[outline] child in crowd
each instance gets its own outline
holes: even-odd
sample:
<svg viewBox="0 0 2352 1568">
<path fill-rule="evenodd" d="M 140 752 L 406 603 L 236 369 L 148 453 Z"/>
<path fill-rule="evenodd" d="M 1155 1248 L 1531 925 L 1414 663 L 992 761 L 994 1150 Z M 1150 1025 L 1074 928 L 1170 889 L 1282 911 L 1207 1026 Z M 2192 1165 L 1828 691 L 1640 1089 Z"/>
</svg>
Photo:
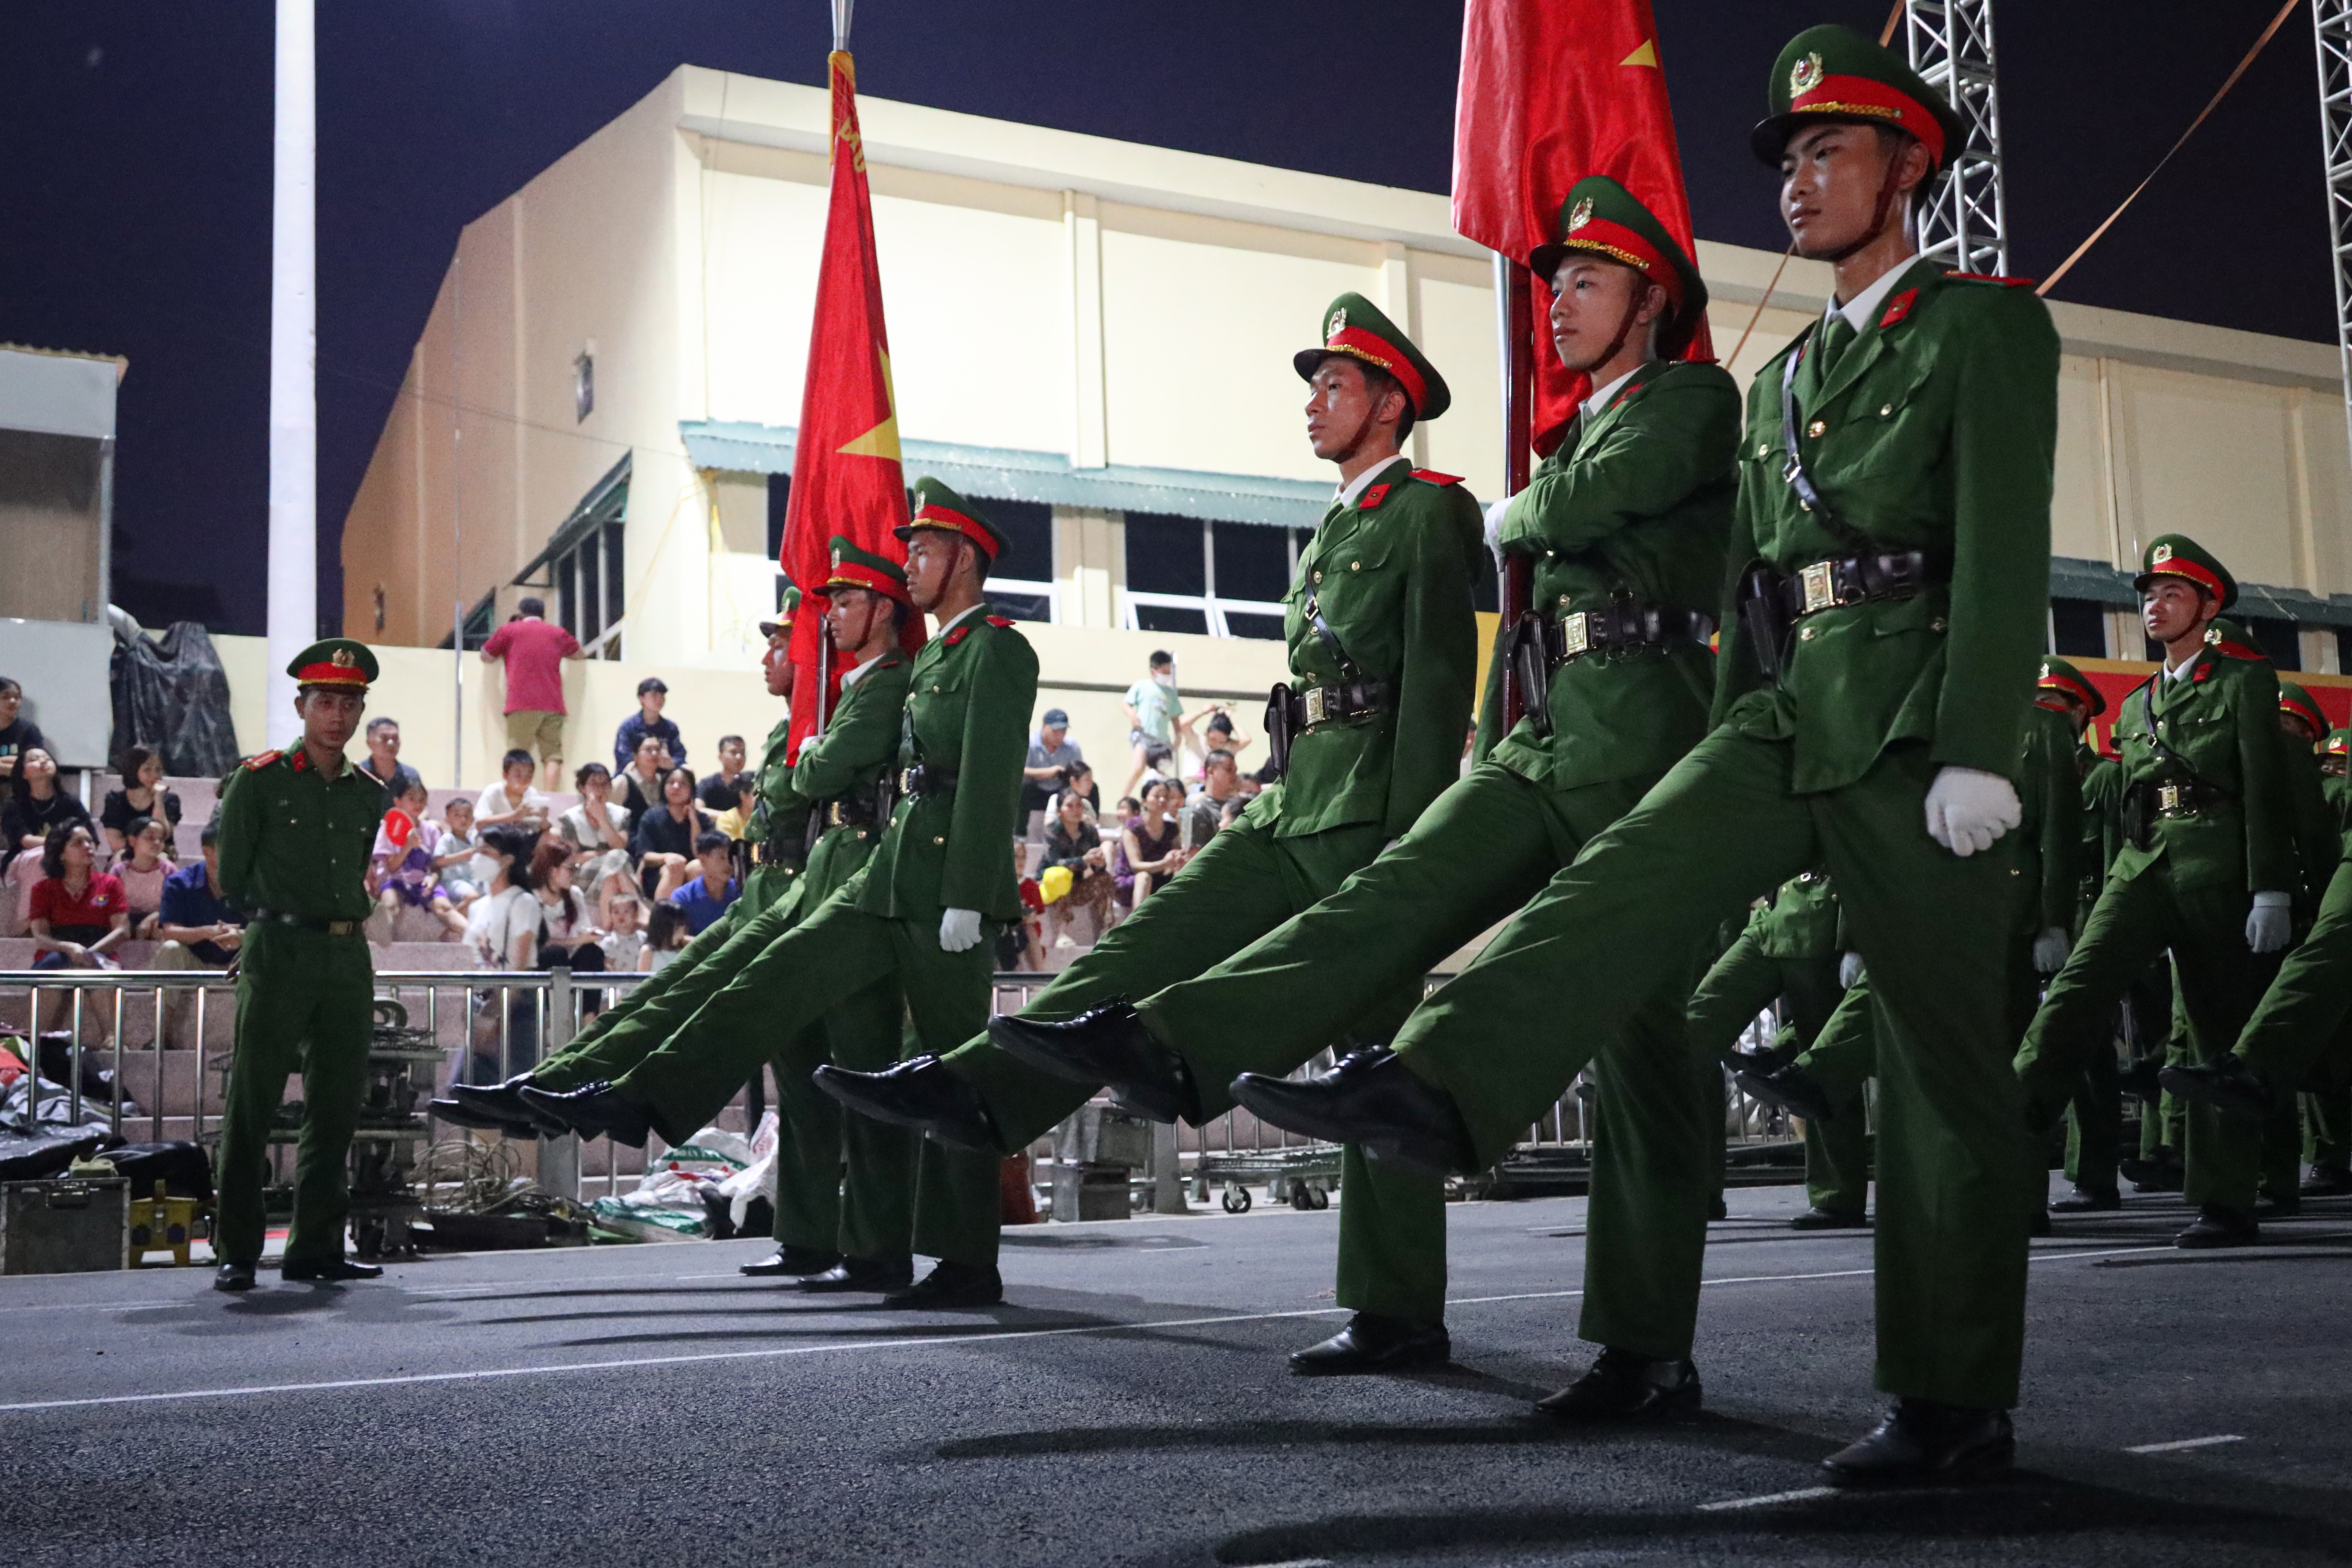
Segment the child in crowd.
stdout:
<svg viewBox="0 0 2352 1568">
<path fill-rule="evenodd" d="M 126 847 L 112 873 L 123 885 L 131 918 L 131 940 L 152 940 L 165 880 L 176 868 L 169 856 L 170 826 L 163 819 L 140 816 L 126 822 Z"/>
<path fill-rule="evenodd" d="M 653 906 L 647 921 L 644 942 L 637 959 L 637 968 L 644 973 L 660 973 L 691 940 L 683 911 L 673 904 L 662 902 Z"/>
<path fill-rule="evenodd" d="M 483 894 L 496 868 L 484 871 L 479 833 L 474 822 L 474 803 L 460 797 L 450 800 L 444 808 L 445 853 L 440 861 L 442 885 L 457 908 L 464 911 Z"/>
<path fill-rule="evenodd" d="M 478 829 L 509 824 L 533 833 L 545 831 L 551 819 L 550 799 L 533 785 L 538 768 L 530 752 L 518 749 L 508 752 L 502 759 L 500 782 L 486 786 L 475 805 L 474 820 Z"/>
<path fill-rule="evenodd" d="M 641 928 L 643 905 L 633 896 L 614 896 L 606 901 L 602 923 L 607 928 L 602 941 L 607 971 L 633 973 L 639 969 L 639 956 L 646 949 L 646 933 Z"/>
<path fill-rule="evenodd" d="M 444 831 L 425 816 L 427 792 L 421 782 L 410 782 L 380 825 L 371 859 L 372 876 L 379 889 L 378 901 L 389 922 L 396 919 L 400 907 L 429 910 L 456 941 L 464 939 L 467 923 L 437 875 L 445 860 L 460 858 L 449 853 Z"/>
</svg>

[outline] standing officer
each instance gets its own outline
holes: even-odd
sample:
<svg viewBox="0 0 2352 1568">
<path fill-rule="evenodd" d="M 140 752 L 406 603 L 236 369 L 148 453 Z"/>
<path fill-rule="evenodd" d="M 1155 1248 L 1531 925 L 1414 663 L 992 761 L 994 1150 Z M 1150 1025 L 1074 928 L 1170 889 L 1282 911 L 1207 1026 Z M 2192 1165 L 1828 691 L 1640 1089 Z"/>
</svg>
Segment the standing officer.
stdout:
<svg viewBox="0 0 2352 1568">
<path fill-rule="evenodd" d="M 1339 491 L 1300 560 L 1285 626 L 1296 688 L 1276 687 L 1267 719 L 1281 781 L 1024 1010 L 945 1058 L 869 1079 L 829 1072 L 823 1081 L 855 1111 L 919 1128 L 955 1145 L 1015 1150 L 1072 1111 L 1107 1080 L 1126 1092 L 1131 1074 L 1071 1068 L 1026 1047 L 1047 1021 L 1134 1017 L 1127 1003 L 1208 971 L 1327 895 L 1414 826 L 1424 806 L 1455 778 L 1473 691 L 1475 653 L 1471 590 L 1479 541 L 1476 505 L 1451 477 L 1414 471 L 1398 449 L 1416 420 L 1441 416 L 1451 399 L 1443 379 L 1391 321 L 1357 294 L 1332 301 L 1319 346 L 1298 352 L 1292 363 L 1310 386 L 1307 437 L 1317 456 L 1339 466 Z M 1353 1148 L 1343 1153 L 1339 1301 L 1357 1314 L 1344 1332 L 1292 1358 L 1295 1371 L 1318 1374 L 1444 1362 L 1451 1351 L 1444 1320 L 1443 1186 L 1369 1170 Z M 1343 1040 L 1379 1042 L 1412 1005 L 1419 967 L 1348 964 L 1345 972 L 1294 973 L 1270 1012 L 1251 993 L 1218 1033 L 1238 1048 L 1275 1032 L 1304 1043 L 1293 1063 Z M 1177 1067 L 1124 1097 L 1129 1109 L 1163 1121 L 1208 1120 L 1226 1110 L 1232 1068 L 1191 1075 Z M 1507 858 L 1491 840 L 1454 868 L 1465 877 Z M 1612 310 L 1608 331 L 1625 333 L 1633 318 Z"/>
<path fill-rule="evenodd" d="M 870 861 L 711 997 L 674 1037 L 622 1077 L 559 1095 L 526 1089 L 525 1100 L 585 1131 L 642 1141 L 650 1128 L 675 1143 L 718 1112 L 754 1066 L 797 1033 L 878 981 L 895 981 L 923 1048 L 936 1054 L 980 1031 L 990 1014 L 992 954 L 982 926 L 1022 918 L 1011 855 L 1036 679 L 1036 655 L 1009 619 L 990 614 L 982 595 L 984 579 L 1004 545 L 983 514 L 936 479 L 918 480 L 906 571 L 908 597 L 940 624 L 912 665 L 899 733 L 898 798 Z M 917 1157 L 912 1250 L 940 1259 L 923 1282 L 887 1297 L 893 1307 L 983 1307 L 1003 1299 L 998 1268 L 999 1159 L 926 1143 Z M 840 1288 L 891 1289 L 904 1282 L 870 1268 Z"/>
<path fill-rule="evenodd" d="M 1593 839 L 1458 977 L 1421 1005 L 1398 1037 L 1394 1061 L 1295 1095 L 1276 1123 L 1429 1169 L 1481 1170 L 1501 1154 L 1726 917 L 1806 868 L 1828 866 L 1874 987 L 1882 1026 L 1877 1229 L 1878 1384 L 1900 1401 L 1875 1430 L 1824 1462 L 1837 1483 L 1969 1475 L 2007 1467 L 2022 1343 L 2029 1176 L 2006 1030 L 2008 857 L 1983 854 L 2021 818 L 2014 785 L 2023 703 L 2045 630 L 2058 342 L 2047 311 L 2028 289 L 1946 274 L 1916 256 L 1913 203 L 1963 136 L 1948 105 L 1898 58 L 1844 28 L 1801 33 L 1776 63 L 1755 151 L 1781 169 L 1783 210 L 1801 253 L 1833 264 L 1833 298 L 1827 317 L 1760 372 L 1751 387 L 1731 549 L 1742 605 L 1719 659 L 1715 729 L 1623 818 Z"/>
<path fill-rule="evenodd" d="M 2236 600 L 2236 584 L 2220 561 L 2183 535 L 2164 535 L 2149 542 L 2137 579 L 2148 637 L 2165 647 L 2163 668 L 2123 700 L 2116 731 L 2126 782 L 2124 843 L 2074 952 L 2054 981 L 2016 1059 L 2037 1127 L 2055 1119 L 2087 1061 L 2110 1047 L 2114 1007 L 2147 962 L 2168 946 L 2193 1046 L 2207 1055 L 2224 1054 L 2244 1026 L 2290 939 L 2295 868 L 2293 810 L 2279 740 L 2277 677 L 2266 660 L 2230 656 L 2207 641 L 2210 622 Z M 2260 1130 L 2192 1106 L 2186 1131 L 2187 1194 L 2200 1216 L 2175 1239 L 2184 1248 L 2244 1245 L 2259 1238 L 2253 1208 L 2259 1175 Z"/>
<path fill-rule="evenodd" d="M 294 1209 L 281 1275 L 288 1280 L 334 1281 L 378 1278 L 383 1269 L 345 1258 L 342 1239 L 349 1210 L 347 1156 L 365 1089 L 374 980 L 362 924 L 373 909 L 364 876 L 387 804 L 384 785 L 344 757 L 379 667 L 372 649 L 352 639 L 331 638 L 310 646 L 289 665 L 304 735 L 297 750 L 257 754 L 231 774 L 224 787 L 217 837 L 219 879 L 228 901 L 249 911 L 238 969 L 236 1037 L 218 1155 L 215 1289 L 232 1292 L 252 1289 L 265 1238 L 268 1138 L 290 1071 L 304 1074 L 304 1105 L 294 1183 Z"/>
</svg>

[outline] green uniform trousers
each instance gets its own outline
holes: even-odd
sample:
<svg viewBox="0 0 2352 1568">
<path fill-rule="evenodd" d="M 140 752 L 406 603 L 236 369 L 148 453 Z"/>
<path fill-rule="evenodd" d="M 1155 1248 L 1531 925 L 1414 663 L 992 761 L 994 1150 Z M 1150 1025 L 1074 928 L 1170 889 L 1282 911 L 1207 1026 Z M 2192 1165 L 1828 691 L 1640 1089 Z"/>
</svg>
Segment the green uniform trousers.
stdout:
<svg viewBox="0 0 2352 1568">
<path fill-rule="evenodd" d="M 2084 924 L 2082 939 L 2053 983 L 2015 1059 L 2037 1128 L 2054 1124 L 2088 1064 L 2101 1052 L 2112 1055 L 2115 1010 L 2139 973 L 2158 952 L 2170 948 L 2192 1049 L 2203 1060 L 2231 1049 L 2279 966 L 2278 957 L 2252 954 L 2243 934 L 2252 896 L 2240 888 L 2179 888 L 2162 859 L 2129 880 L 2110 879 Z M 2201 1105 L 2190 1105 L 2186 1115 L 2185 1194 L 2189 1203 L 2251 1212 L 2262 1174 L 2263 1128 Z"/>
<path fill-rule="evenodd" d="M 256 1264 L 262 1257 L 266 1230 L 265 1190 L 270 1130 L 290 1071 L 303 1074 L 303 1115 L 295 1171 L 293 1216 L 286 1253 L 289 1260 L 316 1263 L 341 1259 L 349 1209 L 347 1156 L 365 1090 L 373 1026 L 373 979 L 369 945 L 362 935 L 337 937 L 271 922 L 257 922 L 247 929 L 238 976 L 235 1041 L 216 1171 L 217 1198 L 215 1252 L 223 1262 Z"/>
<path fill-rule="evenodd" d="M 1876 1260 L 1879 1387 L 1888 1392 L 1990 1410 L 2014 1405 L 2021 1344 L 2030 1205 L 2017 1080 L 2010 1068 L 2002 990 L 2011 855 L 1952 856 L 1925 834 L 1923 800 L 1936 767 L 1920 743 L 1891 745 L 1860 780 L 1838 789 L 1796 794 L 1793 743 L 1720 728 L 1701 742 L 1626 817 L 1594 839 L 1465 971 L 1417 1009 L 1397 1042 L 1407 1063 L 1446 1090 L 1464 1114 L 1480 1161 L 1495 1158 L 1674 977 L 1715 929 L 1751 900 L 1809 867 L 1827 867 L 1872 973 L 1881 1015 Z"/>
<path fill-rule="evenodd" d="M 2346 1161 L 2345 1081 L 2352 1073 L 2352 862 L 2346 862 L 2331 877 L 2314 923 L 2301 943 L 2288 952 L 2233 1047 L 2268 1081 L 2284 1090 L 2312 1089 L 2311 1163 L 2325 1169 L 2342 1169 Z M 2284 1196 L 2273 1169 L 2265 1168 L 2264 1184 L 2273 1196 Z"/>
<path fill-rule="evenodd" d="M 1866 1085 L 1877 1073 L 1879 1026 L 1873 1008 L 1870 982 L 1866 975 L 1844 992 L 1809 1047 L 1796 1062 L 1825 1089 L 1835 1114 L 1825 1121 L 1808 1121 L 1803 1128 L 1808 1199 L 1815 1208 L 1858 1215 L 1865 1210 L 1870 1152 Z"/>
<path fill-rule="evenodd" d="M 1751 928 L 1710 968 L 1686 1009 L 1693 1047 L 1709 1059 L 1722 1062 L 1735 1050 L 1740 1034 L 1765 1007 L 1779 1005 L 1800 1048 L 1811 1049 L 1840 1004 L 1837 952 L 1790 960 L 1768 956 L 1761 939 Z M 1809 1203 L 1815 1208 L 1843 1215 L 1861 1215 L 1867 1205 L 1868 1146 L 1866 1116 L 1841 1114 L 1825 1121 L 1805 1121 L 1802 1131 Z"/>
<path fill-rule="evenodd" d="M 1024 1016 L 1063 1020 L 1118 996 L 1140 1000 L 1207 971 L 1330 894 L 1381 851 L 1381 829 L 1370 823 L 1284 838 L 1266 826 L 1245 820 L 1215 833 L 1198 856 L 1033 999 Z M 1372 1164 L 1353 1146 L 1342 1150 L 1340 1235 L 1337 1300 L 1349 1309 L 1419 1322 L 1442 1322 L 1444 1283 L 1444 1184 L 1441 1180 Z M 1228 1084 L 1243 1070 L 1288 1071 L 1329 1044 L 1384 1041 L 1420 995 L 1422 968 L 1385 971 L 1367 987 L 1331 984 L 1351 1003 L 1343 1020 L 1291 1058 L 1280 1050 L 1262 1059 L 1249 1047 L 1285 1017 L 1239 997 L 1219 1031 L 1237 1049 L 1239 1065 L 1191 1065 L 1204 1122 L 1232 1108 Z M 979 1088 L 1009 1150 L 1024 1147 L 1089 1100 L 1096 1089 L 1035 1071 L 998 1049 L 982 1036 L 946 1058 L 947 1066 Z"/>
<path fill-rule="evenodd" d="M 987 940 L 960 954 L 939 947 L 936 925 L 874 916 L 856 909 L 855 882 L 831 895 L 745 964 L 662 1045 L 614 1082 L 652 1106 L 654 1128 L 673 1142 L 702 1125 L 723 1107 L 753 1071 L 835 1010 L 846 1007 L 850 1041 L 827 1034 L 836 1059 L 865 1071 L 885 1065 L 900 1051 L 899 998 L 922 1049 L 940 1053 L 984 1026 L 992 998 L 992 947 Z M 862 1117 L 842 1130 L 853 1168 L 863 1159 L 877 1183 L 912 1178 L 911 1197 L 875 1197 L 869 1210 L 883 1213 L 900 1201 L 911 1205 L 911 1252 L 982 1267 L 994 1266 L 999 1239 L 999 1161 L 992 1155 L 952 1150 L 898 1130 L 859 1126 Z M 886 1152 L 904 1145 L 914 1150 L 906 1159 Z"/>
</svg>

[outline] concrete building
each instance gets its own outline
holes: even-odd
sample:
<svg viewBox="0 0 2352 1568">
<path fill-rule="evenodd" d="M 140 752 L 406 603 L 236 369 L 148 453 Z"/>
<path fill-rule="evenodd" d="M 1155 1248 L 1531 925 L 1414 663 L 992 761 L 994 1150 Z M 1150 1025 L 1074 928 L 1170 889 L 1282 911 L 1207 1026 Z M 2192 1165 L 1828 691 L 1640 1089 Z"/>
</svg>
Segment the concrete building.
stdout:
<svg viewBox="0 0 2352 1568">
<path fill-rule="evenodd" d="M 1282 669 L 1277 616 L 1297 544 L 1330 495 L 1330 472 L 1307 451 L 1289 351 L 1311 342 L 1326 301 L 1349 289 L 1376 300 L 1422 342 L 1454 388 L 1454 411 L 1413 433 L 1412 458 L 1497 493 L 1500 422 L 1490 258 L 1451 231 L 1447 198 L 865 98 L 861 101 L 905 462 L 983 500 L 1015 541 L 997 595 L 1033 626 L 1045 672 L 1039 703 L 1069 708 L 1080 742 L 1102 763 L 1125 753 L 1118 697 L 1160 645 L 1175 650 L 1190 696 L 1229 700 L 1255 733 L 1257 700 Z M 642 100 L 465 230 L 343 532 L 344 629 L 401 652 L 379 704 L 406 707 L 412 755 L 436 777 L 434 749 L 464 746 L 466 781 L 487 778 L 499 737 L 495 673 L 444 651 L 461 609 L 478 640 L 531 584 L 606 661 L 575 676 L 583 728 L 609 737 L 642 670 L 664 672 L 680 706 L 760 729 L 752 626 L 776 605 L 775 540 L 791 467 L 825 200 L 828 96 L 822 89 L 683 66 Z M 2064 342 L 2052 630 L 2058 650 L 2095 658 L 2141 657 L 2126 570 L 2149 535 L 2181 529 L 2211 543 L 2251 585 L 2244 610 L 2282 666 L 2336 671 L 2339 628 L 2352 628 L 2352 473 L 2335 347 L 2062 304 L 2053 307 Z M 1731 353 L 1780 258 L 1701 241 L 1719 352 Z M 1732 372 L 1744 378 L 1823 305 L 1827 268 L 1792 261 Z"/>
</svg>

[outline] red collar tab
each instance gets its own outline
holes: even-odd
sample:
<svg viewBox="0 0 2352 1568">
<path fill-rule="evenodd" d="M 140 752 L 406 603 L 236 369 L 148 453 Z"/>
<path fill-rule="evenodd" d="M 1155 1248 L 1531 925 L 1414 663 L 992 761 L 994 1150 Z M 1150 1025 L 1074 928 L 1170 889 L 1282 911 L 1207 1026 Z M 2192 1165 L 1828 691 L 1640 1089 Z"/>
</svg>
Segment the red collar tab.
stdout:
<svg viewBox="0 0 2352 1568">
<path fill-rule="evenodd" d="M 1867 78 L 1846 75 L 1824 75 L 1790 100 L 1790 113 L 1847 116 L 1893 124 L 1920 139 L 1937 167 L 1945 165 L 1945 134 L 1941 121 L 1920 102 L 1890 85 Z"/>
<path fill-rule="evenodd" d="M 1905 320 L 1917 300 L 1919 289 L 1916 287 L 1905 290 L 1891 300 L 1878 324 L 1882 331 L 1894 326 Z"/>
<path fill-rule="evenodd" d="M 2200 661 L 2190 676 L 2192 683 L 2205 681 L 2210 678 L 2215 667 L 2210 660 Z"/>
<path fill-rule="evenodd" d="M 282 756 L 283 752 L 278 750 L 267 750 L 248 759 L 244 765 L 247 770 L 257 770 L 265 767 L 277 761 Z"/>
<path fill-rule="evenodd" d="M 2037 280 L 2020 277 L 1976 273 L 1958 270 L 1947 270 L 1944 275 L 1948 279 L 1968 281 L 1992 283 L 2010 288 L 2031 288 L 2035 286 Z"/>
<path fill-rule="evenodd" d="M 1010 628 L 1015 625 L 1014 621 L 1007 617 L 995 615 L 991 615 L 984 617 L 988 624 L 1000 629 Z"/>
<path fill-rule="evenodd" d="M 1681 278 L 1664 256 L 1637 231 L 1583 210 L 1590 204 L 1579 203 L 1581 221 L 1572 215 L 1569 232 L 1561 242 L 1564 247 L 1596 251 L 1643 273 L 1650 281 L 1666 289 L 1672 310 L 1679 312 L 1684 299 Z"/>
<path fill-rule="evenodd" d="M 1324 347 L 1328 352 L 1343 353 L 1379 366 L 1400 381 L 1418 417 L 1427 400 L 1427 387 L 1425 380 L 1408 357 L 1384 339 L 1359 326 L 1344 325 L 1328 335 Z"/>
<path fill-rule="evenodd" d="M 935 503 L 927 503 L 914 513 L 910 525 L 957 532 L 972 539 L 993 561 L 1002 552 L 1002 542 L 990 529 L 974 518 Z"/>
<path fill-rule="evenodd" d="M 1417 468 L 1411 470 L 1410 477 L 1426 483 L 1442 486 L 1460 484 L 1463 477 L 1447 474 L 1436 470 Z"/>
<path fill-rule="evenodd" d="M 957 647 L 969 634 L 971 628 L 970 622 L 957 626 L 943 638 L 943 645 L 950 647 Z"/>
<path fill-rule="evenodd" d="M 1360 510 L 1374 510 L 1381 506 L 1392 486 L 1392 482 L 1383 482 L 1368 488 L 1360 497 L 1358 504 Z"/>
<path fill-rule="evenodd" d="M 298 772 L 306 771 L 309 766 L 307 751 L 297 750 L 291 756 L 291 768 Z"/>
</svg>

